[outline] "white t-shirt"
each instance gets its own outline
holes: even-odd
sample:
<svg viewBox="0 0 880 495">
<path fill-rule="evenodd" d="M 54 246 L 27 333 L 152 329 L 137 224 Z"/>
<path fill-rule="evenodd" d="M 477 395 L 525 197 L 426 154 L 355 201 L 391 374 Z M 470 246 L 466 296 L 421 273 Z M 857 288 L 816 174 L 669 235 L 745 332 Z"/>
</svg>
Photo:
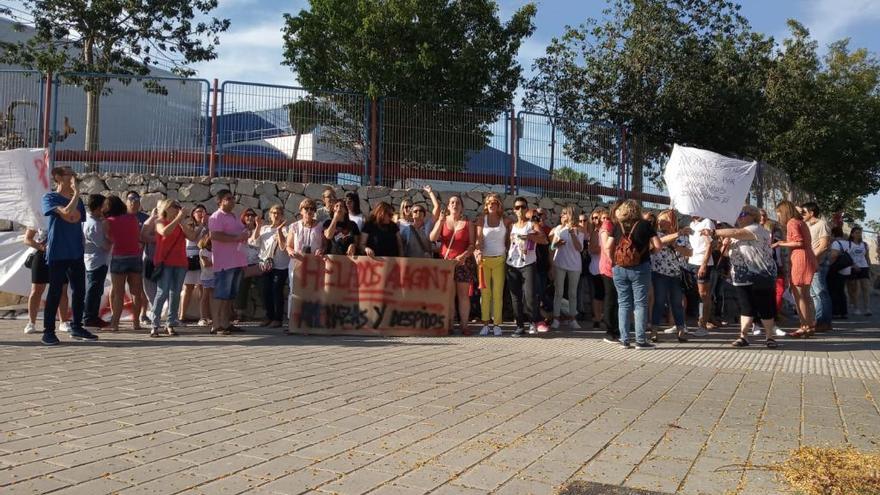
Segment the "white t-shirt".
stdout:
<svg viewBox="0 0 880 495">
<path fill-rule="evenodd" d="M 569 229 L 560 225 L 551 230 L 551 237 L 555 235 L 559 240 L 563 240 L 564 244 L 555 246 L 556 248 L 553 254 L 554 265 L 565 270 L 578 272 L 582 271 L 582 258 L 580 252 L 576 250 Z M 579 241 L 582 249 L 584 245 L 584 235 L 582 230 L 576 228 L 576 237 Z"/>
<path fill-rule="evenodd" d="M 715 230 L 715 223 L 710 219 L 705 218 L 698 222 L 692 221 L 689 226 L 694 233 L 688 237 L 693 252 L 691 257 L 687 259 L 689 264 L 698 266 L 702 265 L 704 259 L 707 251 L 710 247 L 710 242 L 700 234 L 702 230 Z M 709 255 L 707 266 L 713 266 L 714 263 L 711 255 Z"/>
<path fill-rule="evenodd" d="M 853 266 L 860 268 L 868 268 L 869 264 L 867 260 L 867 244 L 863 242 L 859 243 L 851 242 L 848 251 L 853 260 Z"/>
<path fill-rule="evenodd" d="M 261 227 L 258 239 L 259 247 L 260 259 L 266 259 L 271 256 L 273 259 L 273 266 L 279 269 L 283 269 L 288 266 L 290 259 L 285 246 L 278 245 L 277 238 L 275 234 L 276 229 L 271 226 L 265 225 Z"/>
<path fill-rule="evenodd" d="M 357 224 L 359 230 L 362 230 L 365 220 L 365 219 L 364 215 L 356 215 L 349 212 L 349 219 L 355 223 Z"/>
<path fill-rule="evenodd" d="M 511 266 L 517 268 L 521 268 L 536 262 L 537 260 L 535 248 L 536 244 L 533 240 L 520 238 L 520 235 L 526 235 L 534 232 L 533 226 L 529 223 L 521 227 L 517 227 L 516 224 L 512 225 L 510 231 L 510 243 L 506 263 Z"/>
<path fill-rule="evenodd" d="M 209 267 L 202 266 L 200 273 L 200 281 L 210 281 L 214 279 L 214 275 L 213 266 L 207 266 Z M 207 259 L 212 261 L 212 252 L 206 249 L 199 249 L 199 256 Z"/>
<path fill-rule="evenodd" d="M 316 222 L 314 226 L 310 228 L 306 226 L 301 220 L 291 224 L 288 228 L 288 236 L 293 235 L 293 248 L 294 252 L 304 254 L 304 246 L 310 246 L 309 253 L 305 254 L 316 254 L 317 251 L 322 248 L 324 244 L 323 225 L 321 222 Z"/>
</svg>

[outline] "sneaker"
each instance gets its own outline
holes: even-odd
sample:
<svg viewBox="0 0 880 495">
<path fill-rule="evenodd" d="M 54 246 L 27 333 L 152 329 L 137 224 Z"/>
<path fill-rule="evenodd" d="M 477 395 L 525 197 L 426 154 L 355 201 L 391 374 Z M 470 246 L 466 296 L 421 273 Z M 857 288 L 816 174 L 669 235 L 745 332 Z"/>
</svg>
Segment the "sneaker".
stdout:
<svg viewBox="0 0 880 495">
<path fill-rule="evenodd" d="M 604 342 L 612 344 L 618 344 L 619 342 L 619 340 L 615 339 L 610 336 L 607 336 L 603 338 L 603 340 Z"/>
<path fill-rule="evenodd" d="M 633 347 L 637 350 L 651 350 L 656 348 L 656 346 L 648 342 L 640 343 L 641 342 L 636 342 Z"/>
<path fill-rule="evenodd" d="M 627 349 L 631 348 L 631 346 L 629 342 L 627 341 L 618 342 L 620 343 L 621 348 Z"/>
<path fill-rule="evenodd" d="M 69 335 L 72 331 L 72 328 L 70 324 L 70 322 L 66 321 L 62 321 L 59 326 L 59 330 L 62 331 L 67 332 Z"/>
<path fill-rule="evenodd" d="M 758 336 L 762 334 L 763 332 L 762 328 L 757 325 L 758 324 L 753 323 L 752 328 L 752 335 L 754 336 Z"/>
<path fill-rule="evenodd" d="M 704 328 L 700 327 L 698 327 L 695 331 L 691 332 L 692 335 L 696 337 L 707 337 L 710 335 L 708 330 Z"/>
<path fill-rule="evenodd" d="M 110 323 L 102 319 L 98 318 L 97 319 L 89 320 L 85 322 L 84 326 L 88 328 L 92 328 L 103 329 L 109 327 Z"/>
<path fill-rule="evenodd" d="M 518 337 L 522 336 L 525 332 L 525 329 L 522 327 L 517 327 L 511 336 L 514 337 Z"/>
<path fill-rule="evenodd" d="M 531 323 L 528 328 L 527 332 L 529 335 L 533 335 L 538 333 L 538 329 L 534 323 Z"/>
<path fill-rule="evenodd" d="M 677 327 L 673 326 L 663 330 L 663 333 L 666 334 L 676 334 L 679 332 L 678 331 Z"/>
<path fill-rule="evenodd" d="M 493 328 L 493 335 L 497 337 L 503 336 L 502 335 L 502 328 L 499 326 L 495 325 Z"/>
<path fill-rule="evenodd" d="M 488 336 L 490 331 L 490 327 L 487 325 L 483 325 L 483 326 L 479 332 L 479 336 Z"/>
<path fill-rule="evenodd" d="M 198 326 L 202 327 L 207 326 L 210 324 L 208 320 L 203 318 L 203 319 L 198 320 L 197 325 Z"/>
<path fill-rule="evenodd" d="M 54 333 L 48 334 L 50 333 L 44 333 L 41 339 L 42 344 L 46 346 L 55 346 L 60 344 L 60 341 Z"/>
<path fill-rule="evenodd" d="M 785 331 L 778 327 L 774 327 L 774 332 L 775 336 L 780 337 L 784 337 L 788 334 Z"/>
<path fill-rule="evenodd" d="M 83 329 L 76 330 L 71 332 L 71 337 L 76 340 L 84 340 L 91 341 L 98 340 L 98 337 L 87 330 L 83 328 Z"/>
<path fill-rule="evenodd" d="M 573 330 L 578 330 L 582 328 L 579 323 L 575 320 L 574 319 L 569 321 L 569 328 Z"/>
<path fill-rule="evenodd" d="M 34 334 L 38 333 L 38 331 L 35 326 L 33 322 L 28 322 L 24 329 L 24 334 Z"/>
<path fill-rule="evenodd" d="M 554 318 L 551 325 L 550 324 L 550 328 L 555 330 L 559 328 L 560 326 L 560 322 L 558 319 Z"/>
<path fill-rule="evenodd" d="M 142 325 L 146 326 L 150 326 L 151 324 L 151 320 L 148 316 L 144 315 L 145 316 L 141 316 L 140 321 Z"/>
<path fill-rule="evenodd" d="M 540 333 L 544 333 L 548 332 L 550 328 L 548 326 L 545 321 L 542 321 L 537 324 L 537 331 Z"/>
</svg>

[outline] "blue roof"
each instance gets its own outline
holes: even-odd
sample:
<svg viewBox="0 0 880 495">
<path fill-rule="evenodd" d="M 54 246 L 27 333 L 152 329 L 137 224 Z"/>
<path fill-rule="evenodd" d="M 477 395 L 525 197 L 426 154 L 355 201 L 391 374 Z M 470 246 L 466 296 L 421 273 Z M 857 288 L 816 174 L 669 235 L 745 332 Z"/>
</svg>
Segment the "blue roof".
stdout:
<svg viewBox="0 0 880 495">
<path fill-rule="evenodd" d="M 511 172 L 511 162 L 512 158 L 510 154 L 491 146 L 487 146 L 480 151 L 469 154 L 465 166 L 465 171 L 469 173 L 478 174 L 506 175 L 509 176 Z M 530 178 L 549 179 L 550 175 L 548 170 L 533 163 L 521 158 L 517 162 L 517 176 Z"/>
</svg>

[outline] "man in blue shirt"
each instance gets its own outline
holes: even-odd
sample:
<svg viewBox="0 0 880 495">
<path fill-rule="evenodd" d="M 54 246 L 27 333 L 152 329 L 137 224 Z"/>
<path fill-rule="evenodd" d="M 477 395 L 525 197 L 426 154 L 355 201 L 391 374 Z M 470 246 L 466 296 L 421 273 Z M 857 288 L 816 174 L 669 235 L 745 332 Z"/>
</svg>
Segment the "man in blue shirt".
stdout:
<svg viewBox="0 0 880 495">
<path fill-rule="evenodd" d="M 42 340 L 44 345 L 56 345 L 60 343 L 55 333 L 55 318 L 64 284 L 68 281 L 72 290 L 71 304 L 73 313 L 71 337 L 78 340 L 98 340 L 96 336 L 86 330 L 83 326 L 83 318 L 85 295 L 84 239 L 82 225 L 86 218 L 85 208 L 80 200 L 76 182 L 76 173 L 68 166 L 52 168 L 51 175 L 57 185 L 56 190 L 45 194 L 42 199 L 42 212 L 48 219 L 48 238 L 46 252 L 46 259 L 49 269 L 49 287 L 44 314 L 44 330 Z"/>
</svg>

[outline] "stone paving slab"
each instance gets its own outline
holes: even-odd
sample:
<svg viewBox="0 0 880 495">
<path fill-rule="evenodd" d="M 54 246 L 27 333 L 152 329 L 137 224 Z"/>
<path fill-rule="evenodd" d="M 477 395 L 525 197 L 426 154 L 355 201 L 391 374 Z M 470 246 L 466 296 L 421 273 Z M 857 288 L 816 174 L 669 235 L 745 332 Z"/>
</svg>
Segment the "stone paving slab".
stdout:
<svg viewBox="0 0 880 495">
<path fill-rule="evenodd" d="M 788 449 L 804 445 L 852 445 L 865 450 L 880 450 L 880 340 L 876 322 L 850 321 L 839 332 L 806 341 L 785 341 L 780 349 L 730 349 L 732 328 L 685 344 L 663 343 L 654 352 L 627 351 L 601 341 L 595 332 L 560 333 L 550 338 L 414 338 L 286 337 L 253 328 L 240 337 L 207 336 L 202 329 L 184 328 L 180 337 L 154 339 L 135 333 L 102 334 L 99 342 L 69 342 L 55 348 L 40 347 L 37 336 L 22 335 L 20 322 L 0 322 L 0 493 L 289 494 L 350 494 L 445 493 L 550 494 L 576 481 L 615 485 L 625 493 L 775 493 L 783 489 L 772 472 L 760 468 L 783 460 Z"/>
</svg>

